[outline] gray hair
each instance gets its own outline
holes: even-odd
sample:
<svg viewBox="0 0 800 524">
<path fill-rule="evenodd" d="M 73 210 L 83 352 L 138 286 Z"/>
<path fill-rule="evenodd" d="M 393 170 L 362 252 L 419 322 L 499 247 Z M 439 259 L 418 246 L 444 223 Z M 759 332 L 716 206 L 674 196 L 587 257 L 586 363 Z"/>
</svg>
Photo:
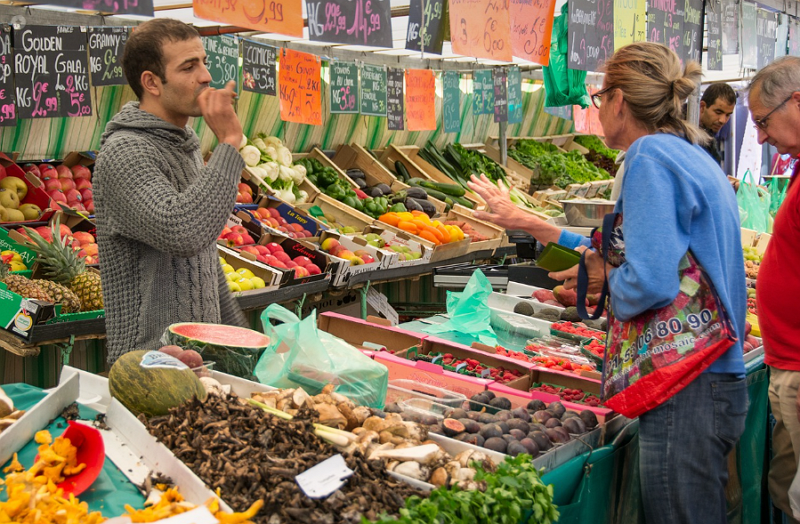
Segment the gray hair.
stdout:
<svg viewBox="0 0 800 524">
<path fill-rule="evenodd" d="M 778 105 L 794 91 L 800 91 L 800 57 L 792 56 L 785 56 L 777 59 L 757 72 L 748 86 L 750 93 L 754 88 L 759 88 L 759 102 L 766 107 L 773 107 Z"/>
</svg>

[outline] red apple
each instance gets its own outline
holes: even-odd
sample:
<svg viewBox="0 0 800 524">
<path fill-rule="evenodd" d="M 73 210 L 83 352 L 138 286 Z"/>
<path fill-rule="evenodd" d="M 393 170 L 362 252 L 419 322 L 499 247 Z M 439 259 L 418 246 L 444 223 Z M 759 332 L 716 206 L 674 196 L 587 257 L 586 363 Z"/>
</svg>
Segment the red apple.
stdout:
<svg viewBox="0 0 800 524">
<path fill-rule="evenodd" d="M 44 175 L 46 171 L 50 170 L 54 170 L 56 168 L 50 164 L 43 163 L 38 166 L 38 168 L 41 174 Z M 53 176 L 57 177 L 57 173 Z"/>
<path fill-rule="evenodd" d="M 36 232 L 46 240 L 49 242 L 52 242 L 52 230 L 47 226 L 41 226 L 34 228 L 35 233 Z M 24 233 L 24 230 L 20 229 L 20 232 Z"/>
<path fill-rule="evenodd" d="M 55 168 L 58 174 L 58 178 L 61 179 L 68 179 L 72 180 L 73 176 L 72 171 L 64 165 L 60 165 Z"/>
<path fill-rule="evenodd" d="M 236 225 L 231 228 L 233 232 L 244 235 L 244 234 L 248 234 L 248 230 L 243 226 L 239 225 Z"/>
<path fill-rule="evenodd" d="M 228 227 L 226 227 L 228 226 L 224 227 L 218 238 L 223 238 L 223 240 L 226 236 L 227 235 L 233 231 Z"/>
<path fill-rule="evenodd" d="M 251 235 L 249 234 L 246 234 L 242 235 L 244 243 L 247 244 L 254 244 L 255 242 Z"/>
<path fill-rule="evenodd" d="M 360 258 L 363 260 L 365 264 L 369 264 L 375 262 L 375 260 L 372 256 L 368 255 L 362 255 Z"/>
<path fill-rule="evenodd" d="M 282 259 L 282 261 L 286 266 L 288 268 L 295 268 L 300 267 L 296 263 L 290 260 L 288 261 L 283 261 Z"/>
<path fill-rule="evenodd" d="M 90 171 L 86 166 L 80 165 L 76 165 L 71 168 L 72 173 L 74 179 L 78 180 L 79 179 L 86 180 L 88 181 L 92 175 Z"/>
<path fill-rule="evenodd" d="M 77 241 L 82 245 L 96 243 L 95 239 L 90 233 L 83 231 L 78 231 L 73 234 L 73 238 Z"/>
<path fill-rule="evenodd" d="M 299 265 L 304 267 L 312 263 L 312 262 L 308 257 L 304 256 L 298 256 L 293 259 L 293 261 Z"/>
<path fill-rule="evenodd" d="M 87 212 L 94 213 L 95 209 L 94 206 L 93 201 L 94 200 L 90 199 L 84 201 L 83 204 Z"/>
<path fill-rule="evenodd" d="M 272 266 L 278 268 L 284 269 L 288 269 L 286 265 L 283 262 L 279 261 L 274 261 L 276 262 L 269 264 Z"/>
<path fill-rule="evenodd" d="M 250 204 L 253 203 L 253 199 L 251 194 L 247 193 L 238 193 L 237 196 L 237 202 L 242 203 Z"/>
<path fill-rule="evenodd" d="M 273 242 L 272 243 L 268 243 L 266 246 L 269 250 L 271 254 L 276 255 L 276 253 L 281 253 L 284 251 L 282 247 L 278 244 Z"/>
<path fill-rule="evenodd" d="M 75 182 L 71 179 L 63 178 L 59 178 L 59 179 L 61 186 L 62 191 L 66 192 L 68 191 L 76 188 Z"/>
<path fill-rule="evenodd" d="M 53 191 L 48 191 L 47 193 L 50 197 L 52 199 L 57 202 L 63 203 L 67 204 L 67 200 L 66 197 L 62 191 L 58 190 L 51 190 Z"/>
<path fill-rule="evenodd" d="M 272 265 L 276 263 L 280 262 L 277 258 L 272 255 L 265 255 L 264 257 L 267 264 Z"/>
<path fill-rule="evenodd" d="M 309 275 L 316 275 L 321 273 L 321 272 L 320 268 L 316 265 L 314 264 L 310 264 L 303 267 L 308 271 Z"/>
<path fill-rule="evenodd" d="M 67 237 L 71 238 L 73 237 L 73 233 L 71 229 L 66 225 L 64 224 L 60 224 L 60 234 L 61 238 Z"/>
<path fill-rule="evenodd" d="M 279 211 L 275 208 L 268 208 L 268 210 L 270 214 L 271 217 L 277 219 L 277 218 L 281 218 Z"/>
<path fill-rule="evenodd" d="M 277 259 L 286 264 L 286 263 L 291 262 L 291 257 L 290 259 L 289 255 L 284 252 L 279 252 L 277 253 L 273 253 L 273 254 Z"/>
<path fill-rule="evenodd" d="M 252 196 L 252 188 L 247 184 L 243 182 L 242 182 L 237 185 L 238 192 L 248 194 Z"/>
<path fill-rule="evenodd" d="M 41 173 L 39 169 L 36 165 L 31 163 L 28 163 L 23 166 L 23 171 L 28 172 L 33 172 L 37 177 L 41 177 Z"/>
<path fill-rule="evenodd" d="M 243 238 L 241 234 L 235 233 L 232 232 L 226 235 L 225 239 L 229 247 L 240 246 L 244 244 Z"/>
<path fill-rule="evenodd" d="M 257 257 L 259 254 L 258 250 L 253 246 L 245 246 L 241 248 L 241 252 L 246 252 L 252 254 Z"/>
<path fill-rule="evenodd" d="M 266 264 L 268 263 L 266 258 L 264 255 L 260 255 L 260 254 L 256 256 L 257 261 Z"/>
<path fill-rule="evenodd" d="M 79 190 L 92 189 L 92 182 L 88 179 L 75 179 L 76 188 Z"/>
<path fill-rule="evenodd" d="M 93 190 L 90 188 L 86 189 L 79 190 L 83 201 L 93 200 Z"/>
<path fill-rule="evenodd" d="M 82 196 L 80 192 L 76 189 L 70 189 L 64 192 L 68 202 L 82 202 Z"/>
<path fill-rule="evenodd" d="M 55 178 L 51 178 L 53 179 L 48 179 L 44 181 L 45 191 L 49 192 L 52 191 L 61 191 L 61 184 L 59 180 Z"/>
<path fill-rule="evenodd" d="M 308 271 L 303 267 L 302 266 L 298 266 L 294 269 L 295 273 L 295 278 L 301 278 L 308 277 L 309 275 Z"/>
<path fill-rule="evenodd" d="M 285 226 L 288 224 L 286 220 L 282 217 L 278 216 L 280 217 L 276 217 L 276 219 L 280 225 Z"/>
<path fill-rule="evenodd" d="M 98 245 L 96 244 L 87 244 L 83 246 L 83 251 L 85 251 L 86 255 L 89 256 L 97 256 L 98 254 Z"/>
</svg>

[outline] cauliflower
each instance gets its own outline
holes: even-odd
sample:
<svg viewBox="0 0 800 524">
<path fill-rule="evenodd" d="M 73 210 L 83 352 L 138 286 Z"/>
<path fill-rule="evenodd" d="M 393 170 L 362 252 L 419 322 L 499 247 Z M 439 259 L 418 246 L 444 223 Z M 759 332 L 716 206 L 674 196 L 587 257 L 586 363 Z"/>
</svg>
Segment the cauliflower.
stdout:
<svg viewBox="0 0 800 524">
<path fill-rule="evenodd" d="M 250 145 L 246 145 L 240 150 L 241 155 L 245 162 L 247 166 L 253 167 L 258 165 L 260 161 L 261 153 L 257 147 Z"/>
</svg>

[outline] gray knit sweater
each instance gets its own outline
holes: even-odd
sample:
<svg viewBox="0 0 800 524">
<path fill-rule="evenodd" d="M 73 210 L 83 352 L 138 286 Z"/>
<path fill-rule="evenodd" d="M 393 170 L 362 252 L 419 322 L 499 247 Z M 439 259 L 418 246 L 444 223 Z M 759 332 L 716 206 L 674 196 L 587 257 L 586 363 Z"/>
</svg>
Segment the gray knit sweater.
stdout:
<svg viewBox="0 0 800 524">
<path fill-rule="evenodd" d="M 110 364 L 126 352 L 138 349 L 156 349 L 161 346 L 160 339 L 168 325 L 178 322 L 203 322 L 245 325 L 244 316 L 230 293 L 219 262 L 215 242 L 234 206 L 238 181 L 245 162 L 231 145 L 219 145 L 208 163 L 204 166 L 198 137 L 190 127 L 179 128 L 139 108 L 137 102 L 125 105 L 106 127 L 94 171 L 93 184 L 97 222 L 97 235 L 106 318 L 108 360 Z"/>
</svg>

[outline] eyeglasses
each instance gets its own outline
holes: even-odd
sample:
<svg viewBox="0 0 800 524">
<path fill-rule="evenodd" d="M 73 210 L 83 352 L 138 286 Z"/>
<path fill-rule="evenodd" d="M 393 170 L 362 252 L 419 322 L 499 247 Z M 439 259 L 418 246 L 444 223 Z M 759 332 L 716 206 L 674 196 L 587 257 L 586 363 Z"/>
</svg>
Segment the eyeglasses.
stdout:
<svg viewBox="0 0 800 524">
<path fill-rule="evenodd" d="M 602 99 L 602 95 L 615 87 L 609 86 L 597 92 L 591 96 L 591 100 L 594 106 L 598 109 L 601 107 Z"/>
<path fill-rule="evenodd" d="M 794 93 L 790 95 L 764 117 L 760 119 L 754 119 L 755 125 L 757 128 L 763 131 L 766 131 L 768 127 L 768 120 L 774 113 L 780 109 L 793 97 Z"/>
</svg>

